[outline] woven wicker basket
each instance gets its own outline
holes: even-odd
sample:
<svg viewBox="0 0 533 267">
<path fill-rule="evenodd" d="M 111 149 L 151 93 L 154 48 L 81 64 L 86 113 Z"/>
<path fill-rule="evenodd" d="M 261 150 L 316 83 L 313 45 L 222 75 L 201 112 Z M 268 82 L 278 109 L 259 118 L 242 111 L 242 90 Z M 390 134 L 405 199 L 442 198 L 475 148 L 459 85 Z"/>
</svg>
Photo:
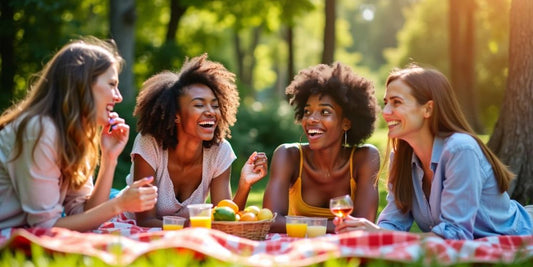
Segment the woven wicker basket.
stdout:
<svg viewBox="0 0 533 267">
<path fill-rule="evenodd" d="M 264 240 L 270 229 L 271 224 L 275 219 L 277 215 L 276 212 L 271 220 L 253 221 L 236 221 L 232 222 L 228 221 L 212 221 L 212 229 L 220 230 L 226 233 L 249 239 L 256 240 Z"/>
</svg>

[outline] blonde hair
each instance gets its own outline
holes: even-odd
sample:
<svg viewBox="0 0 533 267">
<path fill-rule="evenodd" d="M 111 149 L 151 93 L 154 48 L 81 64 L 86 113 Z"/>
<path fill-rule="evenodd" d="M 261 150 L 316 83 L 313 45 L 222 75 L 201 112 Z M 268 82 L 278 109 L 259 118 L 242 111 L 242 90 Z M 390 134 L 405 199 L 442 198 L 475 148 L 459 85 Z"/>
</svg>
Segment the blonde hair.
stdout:
<svg viewBox="0 0 533 267">
<path fill-rule="evenodd" d="M 124 61 L 119 55 L 113 41 L 108 42 L 92 37 L 88 37 L 83 39 L 72 41 L 60 49 L 44 67 L 42 71 L 34 76 L 35 81 L 30 87 L 26 97 L 6 110 L 0 118 L 0 130 L 16 120 L 21 119 L 17 126 L 14 157 L 10 160 L 18 158 L 22 151 L 24 134 L 27 130 L 29 121 L 37 116 L 39 129 L 36 144 L 40 141 L 43 131 L 43 117 L 49 117 L 57 130 L 58 147 L 56 148 L 63 182 L 71 188 L 78 189 L 91 177 L 98 163 L 99 153 L 98 147 L 99 143 L 98 126 L 96 122 L 96 113 L 94 100 L 91 88 L 98 76 L 102 74 L 114 64 L 120 69 Z"/>
<path fill-rule="evenodd" d="M 406 68 L 393 70 L 387 79 L 386 83 L 387 87 L 392 81 L 400 80 L 410 87 L 411 93 L 420 105 L 424 104 L 433 99 L 433 113 L 430 119 L 430 130 L 433 135 L 438 135 L 445 137 L 457 132 L 467 134 L 476 140 L 482 151 L 491 165 L 501 194 L 508 189 L 510 182 L 515 176 L 482 141 L 477 136 L 470 126 L 461 110 L 460 106 L 449 82 L 445 76 L 437 70 L 425 68 L 413 64 Z M 398 208 L 403 212 L 407 212 L 411 210 L 414 191 L 411 174 L 411 161 L 413 150 L 411 146 L 405 141 L 393 138 L 388 141 L 387 149 L 388 155 L 392 150 L 394 153 L 390 170 L 388 183 L 392 185 L 392 189 L 395 196 L 395 202 Z M 384 164 L 387 164 L 387 158 Z"/>
</svg>

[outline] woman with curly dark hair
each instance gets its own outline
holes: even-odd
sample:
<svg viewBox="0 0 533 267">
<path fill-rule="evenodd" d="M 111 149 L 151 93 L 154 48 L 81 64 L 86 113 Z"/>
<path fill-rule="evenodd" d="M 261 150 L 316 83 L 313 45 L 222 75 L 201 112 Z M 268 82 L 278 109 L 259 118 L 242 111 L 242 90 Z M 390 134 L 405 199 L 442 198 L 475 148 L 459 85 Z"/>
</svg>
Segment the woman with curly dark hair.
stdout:
<svg viewBox="0 0 533 267">
<path fill-rule="evenodd" d="M 336 63 L 330 66 L 321 64 L 301 71 L 286 89 L 286 93 L 290 98 L 290 104 L 294 106 L 296 121 L 300 123 L 309 142 L 308 144 L 293 143 L 280 145 L 275 151 L 272 160 L 270 180 L 266 188 L 263 205 L 279 214 L 271 228 L 271 232 L 285 232 L 285 219 L 283 215 L 295 215 L 334 218 L 328 207 L 331 198 L 347 194 L 351 196 L 354 206 L 352 215 L 374 221 L 378 205 L 377 175 L 379 170 L 380 161 L 379 152 L 374 146 L 362 143 L 373 133 L 377 109 L 373 86 L 369 80 L 355 74 L 347 65 Z M 334 227 L 330 219 L 327 231 L 332 232 Z"/>
<path fill-rule="evenodd" d="M 147 176 L 155 176 L 154 183 L 158 188 L 158 200 L 154 209 L 134 214 L 140 226 L 162 227 L 162 215 L 176 215 L 188 218 L 187 205 L 192 204 L 204 203 L 210 192 L 211 202 L 215 204 L 224 199 L 231 199 L 230 175 L 232 163 L 236 157 L 229 142 L 225 138 L 231 137 L 229 127 L 235 123 L 237 109 L 239 105 L 239 98 L 235 83 L 235 75 L 219 63 L 208 60 L 206 54 L 186 61 L 178 74 L 166 70 L 150 78 L 145 82 L 137 100 L 134 114 L 137 118 L 137 128 L 138 132 L 131 155 L 133 163 L 127 180 L 128 184 Z M 251 186 L 267 174 L 267 159 L 265 154 L 254 152 L 250 157 L 242 169 L 238 188 L 233 200 L 241 210 L 244 208 Z"/>
</svg>

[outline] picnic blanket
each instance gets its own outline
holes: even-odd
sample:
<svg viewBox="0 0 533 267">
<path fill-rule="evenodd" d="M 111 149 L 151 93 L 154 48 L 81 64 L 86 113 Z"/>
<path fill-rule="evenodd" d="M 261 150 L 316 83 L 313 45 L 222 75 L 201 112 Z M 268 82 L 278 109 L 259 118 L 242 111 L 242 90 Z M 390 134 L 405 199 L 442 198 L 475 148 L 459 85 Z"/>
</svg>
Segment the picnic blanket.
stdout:
<svg viewBox="0 0 533 267">
<path fill-rule="evenodd" d="M 144 228 L 127 221 L 107 222 L 94 232 L 84 233 L 57 228 L 4 229 L 0 235 L 0 249 L 29 249 L 30 244 L 36 244 L 50 251 L 80 254 L 98 257 L 108 264 L 129 264 L 139 257 L 153 251 L 170 248 L 185 249 L 226 262 L 255 266 L 304 266 L 325 261 L 332 258 L 346 258 L 379 259 L 398 262 L 437 261 L 442 264 L 473 263 L 509 263 L 514 261 L 533 260 L 533 236 L 497 236 L 465 241 L 447 240 L 434 237 L 422 238 L 415 234 L 400 232 L 382 232 L 372 233 L 359 231 L 313 238 L 290 238 L 283 234 L 269 234 L 266 241 L 255 241 L 227 234 L 218 230 L 199 228 L 187 228 L 177 231 L 163 231 L 159 228 Z"/>
</svg>

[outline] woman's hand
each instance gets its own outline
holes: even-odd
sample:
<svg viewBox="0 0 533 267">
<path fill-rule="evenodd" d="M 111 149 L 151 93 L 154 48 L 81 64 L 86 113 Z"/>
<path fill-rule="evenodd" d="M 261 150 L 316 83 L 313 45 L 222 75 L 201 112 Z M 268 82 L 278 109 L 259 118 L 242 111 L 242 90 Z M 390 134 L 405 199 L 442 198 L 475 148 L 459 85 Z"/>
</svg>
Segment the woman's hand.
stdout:
<svg viewBox="0 0 533 267">
<path fill-rule="evenodd" d="M 333 222 L 336 227 L 335 232 L 339 233 L 357 230 L 361 230 L 369 232 L 382 231 L 382 229 L 378 226 L 365 218 L 357 218 L 349 215 L 349 216 L 343 219 L 336 217 L 334 218 Z"/>
<path fill-rule="evenodd" d="M 151 184 L 154 178 L 150 176 L 134 182 L 132 185 L 127 187 L 118 198 L 120 199 L 120 207 L 122 212 L 126 211 L 133 212 L 140 212 L 151 209 L 154 207 L 157 201 L 157 187 Z"/>
<path fill-rule="evenodd" d="M 100 144 L 102 153 L 102 157 L 105 159 L 117 159 L 120 154 L 126 146 L 129 136 L 129 126 L 126 124 L 124 119 L 120 118 L 116 112 L 111 112 L 109 116 L 109 124 L 104 127 L 101 134 L 101 139 Z"/>
<path fill-rule="evenodd" d="M 266 176 L 267 172 L 268 164 L 268 160 L 266 154 L 263 152 L 254 152 L 249 158 L 243 167 L 241 171 L 240 181 L 240 185 L 243 184 L 243 186 L 250 186 L 252 185 L 261 179 Z"/>
</svg>

